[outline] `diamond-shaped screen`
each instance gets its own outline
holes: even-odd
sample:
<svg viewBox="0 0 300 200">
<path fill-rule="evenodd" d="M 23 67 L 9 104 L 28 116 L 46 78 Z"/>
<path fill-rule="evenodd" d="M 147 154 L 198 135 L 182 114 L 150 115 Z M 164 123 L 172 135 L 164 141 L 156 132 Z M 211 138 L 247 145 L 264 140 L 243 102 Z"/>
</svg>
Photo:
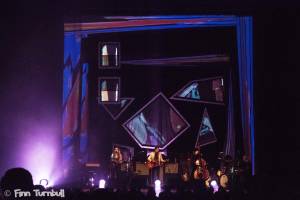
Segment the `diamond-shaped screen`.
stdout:
<svg viewBox="0 0 300 200">
<path fill-rule="evenodd" d="M 189 127 L 189 125 L 170 102 L 168 101 L 166 97 L 161 94 L 156 96 L 149 102 L 139 111 L 124 124 L 125 128 L 129 133 L 138 143 L 142 147 L 152 147 L 158 145 L 162 147 L 165 147 L 173 140 Z"/>
</svg>

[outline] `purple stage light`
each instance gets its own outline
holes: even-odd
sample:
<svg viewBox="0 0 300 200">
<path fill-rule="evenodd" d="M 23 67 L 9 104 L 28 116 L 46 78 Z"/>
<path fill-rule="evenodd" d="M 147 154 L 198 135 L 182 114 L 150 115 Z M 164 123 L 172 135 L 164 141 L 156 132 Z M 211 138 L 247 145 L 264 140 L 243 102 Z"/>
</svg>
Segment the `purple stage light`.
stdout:
<svg viewBox="0 0 300 200">
<path fill-rule="evenodd" d="M 161 191 L 161 181 L 159 180 L 155 180 L 154 184 L 155 182 L 155 191 L 156 197 L 158 197 Z"/>
<path fill-rule="evenodd" d="M 155 187 L 160 187 L 161 185 L 161 181 L 160 180 L 156 180 L 155 183 Z"/>
<path fill-rule="evenodd" d="M 60 164 L 57 162 L 59 154 L 60 146 L 59 138 L 56 138 L 57 136 L 56 130 L 51 128 L 40 125 L 37 128 L 35 124 L 30 124 L 32 125 L 29 130 L 27 130 L 28 134 L 23 138 L 23 146 L 21 147 L 22 153 L 20 156 L 20 161 L 18 165 L 25 168 L 30 171 L 32 175 L 34 184 L 40 184 L 41 179 L 47 179 L 48 183 L 47 187 L 53 186 L 57 182 L 60 177 Z"/>
<path fill-rule="evenodd" d="M 211 181 L 211 186 L 213 187 L 217 186 L 217 182 L 214 180 Z"/>
<path fill-rule="evenodd" d="M 214 193 L 218 191 L 219 189 L 219 187 L 216 180 L 212 180 L 210 183 L 210 184 L 214 191 L 213 190 Z"/>
<path fill-rule="evenodd" d="M 47 179 L 41 179 L 39 183 L 41 183 L 39 184 L 46 188 L 48 186 L 49 182 Z"/>
<path fill-rule="evenodd" d="M 103 179 L 102 178 L 99 182 L 99 188 L 104 189 L 105 187 L 106 181 Z"/>
</svg>

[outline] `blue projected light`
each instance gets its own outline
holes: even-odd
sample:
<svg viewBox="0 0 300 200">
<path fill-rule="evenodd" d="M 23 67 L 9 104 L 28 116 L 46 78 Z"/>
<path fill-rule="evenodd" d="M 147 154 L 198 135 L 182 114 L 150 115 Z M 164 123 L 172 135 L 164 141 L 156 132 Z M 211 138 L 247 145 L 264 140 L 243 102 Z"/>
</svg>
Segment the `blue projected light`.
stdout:
<svg viewBox="0 0 300 200">
<path fill-rule="evenodd" d="M 255 149 L 254 126 L 254 116 L 253 83 L 253 42 L 252 17 L 240 17 L 237 21 L 237 44 L 238 50 L 239 72 L 240 93 L 242 116 L 243 137 L 246 145 L 245 150 L 246 156 L 251 157 L 252 171 L 252 175 L 256 174 L 255 173 Z"/>
<path fill-rule="evenodd" d="M 197 147 L 206 145 L 212 143 L 216 142 L 217 140 L 209 117 L 206 107 L 203 114 L 202 120 L 198 133 L 196 144 L 195 146 Z"/>
<path fill-rule="evenodd" d="M 224 98 L 224 82 L 223 77 L 212 77 L 210 78 L 190 81 L 189 83 L 184 86 L 171 97 L 171 99 L 175 100 L 191 102 L 202 103 L 214 104 L 221 105 L 225 105 Z"/>
<path fill-rule="evenodd" d="M 192 85 L 187 88 L 182 92 L 179 95 L 179 97 L 186 98 L 196 99 L 200 100 L 201 99 L 200 96 L 198 88 L 198 83 L 193 83 Z"/>
<path fill-rule="evenodd" d="M 134 115 L 122 125 L 127 131 L 139 145 L 143 148 L 153 148 L 158 145 L 164 149 L 190 126 L 188 123 L 162 93 L 159 93 Z"/>
</svg>

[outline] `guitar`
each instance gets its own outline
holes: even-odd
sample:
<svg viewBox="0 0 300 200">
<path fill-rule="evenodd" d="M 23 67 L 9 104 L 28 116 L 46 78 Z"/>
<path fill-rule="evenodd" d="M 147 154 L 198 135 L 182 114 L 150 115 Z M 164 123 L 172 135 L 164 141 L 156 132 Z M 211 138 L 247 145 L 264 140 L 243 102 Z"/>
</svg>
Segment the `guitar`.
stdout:
<svg viewBox="0 0 300 200">
<path fill-rule="evenodd" d="M 164 164 L 168 162 L 168 160 L 164 160 L 166 161 L 163 161 L 159 163 L 160 162 L 151 161 L 147 161 L 146 164 L 147 168 L 151 169 L 155 167 L 159 167 L 164 165 Z"/>
<path fill-rule="evenodd" d="M 111 159 L 111 163 L 114 165 L 120 165 L 124 162 L 121 160 L 115 159 Z"/>
</svg>

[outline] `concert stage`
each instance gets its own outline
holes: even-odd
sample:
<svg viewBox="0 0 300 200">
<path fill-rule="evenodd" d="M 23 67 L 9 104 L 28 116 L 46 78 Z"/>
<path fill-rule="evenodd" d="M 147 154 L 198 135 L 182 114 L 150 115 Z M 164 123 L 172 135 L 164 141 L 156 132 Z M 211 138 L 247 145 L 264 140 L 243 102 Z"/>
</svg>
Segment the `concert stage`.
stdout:
<svg viewBox="0 0 300 200">
<path fill-rule="evenodd" d="M 255 175 L 253 93 L 252 72 L 252 18 L 245 16 L 222 15 L 204 16 L 159 16 L 135 17 L 125 16 L 103 17 L 102 20 L 81 22 L 71 21 L 65 23 L 63 99 L 63 176 L 65 181 L 81 187 L 98 187 L 100 181 L 105 182 L 109 188 L 129 188 L 156 187 L 155 183 L 165 187 L 180 187 L 202 182 L 206 188 L 218 187 L 229 190 L 241 183 L 246 176 Z M 159 165 L 159 177 L 149 182 L 151 170 L 147 166 L 149 156 L 157 145 L 162 155 L 169 162 Z M 121 162 L 116 164 L 112 160 L 116 146 L 121 153 L 116 158 L 122 157 Z M 200 148 L 200 158 L 193 160 L 194 148 Z"/>
</svg>

